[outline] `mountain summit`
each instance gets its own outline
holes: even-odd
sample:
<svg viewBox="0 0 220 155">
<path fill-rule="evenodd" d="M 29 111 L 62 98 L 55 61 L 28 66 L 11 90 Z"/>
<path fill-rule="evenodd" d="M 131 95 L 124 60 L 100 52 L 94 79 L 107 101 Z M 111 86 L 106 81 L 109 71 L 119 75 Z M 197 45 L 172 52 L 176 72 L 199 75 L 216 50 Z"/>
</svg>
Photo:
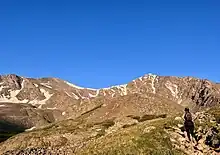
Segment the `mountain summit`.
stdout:
<svg viewBox="0 0 220 155">
<path fill-rule="evenodd" d="M 136 123 L 151 118 L 160 118 L 176 116 L 180 114 L 185 106 L 189 107 L 195 112 L 215 106 L 220 103 L 220 84 L 214 83 L 208 80 L 189 77 L 160 76 L 152 74 L 147 74 L 132 81 L 126 84 L 114 86 L 106 88 L 96 89 L 80 87 L 63 80 L 55 78 L 41 78 L 37 79 L 21 77 L 14 74 L 9 75 L 4 75 L 0 76 L 0 116 L 1 122 L 0 131 L 6 132 L 9 128 L 11 132 L 18 132 L 29 131 L 37 128 L 41 128 L 52 123 L 70 120 L 83 120 L 84 123 L 88 124 L 100 122 L 104 122 L 108 120 L 114 121 L 112 125 L 117 124 L 122 124 L 120 126 Z M 116 125 L 115 130 L 121 128 Z"/>
</svg>

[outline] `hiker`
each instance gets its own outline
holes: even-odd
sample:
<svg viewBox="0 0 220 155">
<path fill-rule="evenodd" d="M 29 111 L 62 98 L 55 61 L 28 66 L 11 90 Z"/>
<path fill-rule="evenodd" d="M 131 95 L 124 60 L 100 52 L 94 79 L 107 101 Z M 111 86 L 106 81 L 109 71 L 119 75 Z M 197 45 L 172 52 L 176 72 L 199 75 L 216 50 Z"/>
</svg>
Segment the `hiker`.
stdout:
<svg viewBox="0 0 220 155">
<path fill-rule="evenodd" d="M 195 139 L 194 132 L 194 124 L 192 119 L 192 115 L 189 110 L 189 108 L 185 108 L 184 121 L 184 127 L 187 134 L 187 136 L 190 142 L 191 140 L 191 135 L 193 140 L 194 137 Z"/>
</svg>

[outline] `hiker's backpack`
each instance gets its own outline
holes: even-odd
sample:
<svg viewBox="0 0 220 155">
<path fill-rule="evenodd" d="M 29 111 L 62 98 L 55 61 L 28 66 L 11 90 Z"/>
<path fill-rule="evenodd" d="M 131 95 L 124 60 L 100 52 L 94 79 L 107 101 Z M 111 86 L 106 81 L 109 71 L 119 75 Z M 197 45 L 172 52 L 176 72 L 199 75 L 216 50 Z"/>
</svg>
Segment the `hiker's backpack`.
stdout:
<svg viewBox="0 0 220 155">
<path fill-rule="evenodd" d="M 185 114 L 185 120 L 188 121 L 192 121 L 192 117 L 191 112 L 190 114 L 189 112 Z"/>
</svg>

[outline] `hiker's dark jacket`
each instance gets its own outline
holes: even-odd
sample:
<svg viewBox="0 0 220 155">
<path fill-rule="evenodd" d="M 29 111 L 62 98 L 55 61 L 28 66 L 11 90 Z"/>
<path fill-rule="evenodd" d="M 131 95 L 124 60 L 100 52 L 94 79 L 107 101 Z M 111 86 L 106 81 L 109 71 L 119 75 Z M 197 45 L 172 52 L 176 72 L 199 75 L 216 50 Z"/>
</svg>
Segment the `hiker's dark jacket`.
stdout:
<svg viewBox="0 0 220 155">
<path fill-rule="evenodd" d="M 189 114 L 190 114 L 192 118 L 192 114 L 190 112 L 186 112 L 188 113 L 185 113 L 184 118 L 185 122 L 184 120 L 184 127 L 187 129 L 194 128 L 194 124 L 192 120 L 191 118 L 191 120 L 187 120 L 187 119 L 186 115 Z"/>
</svg>

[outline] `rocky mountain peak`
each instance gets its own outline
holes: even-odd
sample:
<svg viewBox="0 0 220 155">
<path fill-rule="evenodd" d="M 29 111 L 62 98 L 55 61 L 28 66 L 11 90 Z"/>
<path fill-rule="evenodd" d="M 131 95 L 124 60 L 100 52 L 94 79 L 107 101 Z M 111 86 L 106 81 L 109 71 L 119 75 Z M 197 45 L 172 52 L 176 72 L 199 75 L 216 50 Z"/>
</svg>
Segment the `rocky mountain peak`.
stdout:
<svg viewBox="0 0 220 155">
<path fill-rule="evenodd" d="M 37 103 L 41 108 L 43 104 L 45 108 L 49 104 L 51 108 L 55 108 L 55 104 L 53 103 L 55 99 L 60 101 L 64 97 L 58 98 L 58 94 L 65 94 L 65 99 L 66 97 L 72 100 L 90 100 L 99 97 L 109 98 L 110 99 L 128 95 L 137 94 L 141 94 L 147 97 L 149 93 L 156 94 L 162 96 L 178 103 L 179 104 L 188 102 L 189 103 L 194 103 L 198 105 L 211 105 L 215 104 L 219 102 L 220 95 L 220 87 L 216 84 L 210 81 L 191 77 L 187 77 L 161 76 L 150 73 L 135 79 L 127 84 L 119 85 L 106 88 L 96 89 L 80 87 L 69 82 L 60 79 L 54 78 L 43 78 L 39 79 L 25 78 L 13 74 L 0 76 L 0 100 L 4 101 L 11 102 L 16 100 L 19 103 L 28 103 L 36 105 Z M 13 98 L 15 99 L 7 101 L 6 97 L 7 99 Z"/>
<path fill-rule="evenodd" d="M 2 85 L 6 85 L 10 87 L 10 88 L 17 89 L 21 89 L 23 80 L 23 78 L 14 74 L 7 74 L 9 75 L 4 75 L 0 76 L 0 82 Z"/>
</svg>

